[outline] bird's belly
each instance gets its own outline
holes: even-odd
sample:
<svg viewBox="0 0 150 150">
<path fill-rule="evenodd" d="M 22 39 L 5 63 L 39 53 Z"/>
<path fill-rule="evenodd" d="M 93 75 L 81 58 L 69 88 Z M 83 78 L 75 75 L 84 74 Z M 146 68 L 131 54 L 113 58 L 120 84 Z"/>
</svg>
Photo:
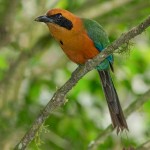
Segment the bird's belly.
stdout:
<svg viewBox="0 0 150 150">
<path fill-rule="evenodd" d="M 62 44 L 61 47 L 65 53 L 69 58 L 69 59 L 78 64 L 84 64 L 87 60 L 92 58 L 96 56 L 99 52 L 95 47 L 93 42 L 89 38 L 84 36 L 85 37 L 80 37 L 82 36 L 78 37 L 77 37 L 73 39 L 68 39 L 68 40 L 63 42 L 63 46 Z"/>
<path fill-rule="evenodd" d="M 75 50 L 75 51 L 71 49 L 66 50 L 68 49 L 63 50 L 65 49 L 62 50 L 65 52 L 69 59 L 78 64 L 83 64 L 89 59 L 93 58 L 93 57 L 97 55 L 93 53 L 88 53 L 89 50 L 88 49 L 84 49 L 86 52 L 83 52 L 83 49 L 79 49 Z"/>
</svg>

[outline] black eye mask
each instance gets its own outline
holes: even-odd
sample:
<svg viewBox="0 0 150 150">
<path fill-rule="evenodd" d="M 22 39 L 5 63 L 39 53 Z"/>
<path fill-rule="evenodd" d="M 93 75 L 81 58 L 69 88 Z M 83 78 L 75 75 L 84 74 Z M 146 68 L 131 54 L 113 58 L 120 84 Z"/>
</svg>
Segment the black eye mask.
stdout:
<svg viewBox="0 0 150 150">
<path fill-rule="evenodd" d="M 74 27 L 73 26 L 72 22 L 63 16 L 61 15 L 63 14 L 59 13 L 54 15 L 48 16 L 47 17 L 53 20 L 53 24 L 54 23 L 69 30 L 70 30 Z"/>
</svg>

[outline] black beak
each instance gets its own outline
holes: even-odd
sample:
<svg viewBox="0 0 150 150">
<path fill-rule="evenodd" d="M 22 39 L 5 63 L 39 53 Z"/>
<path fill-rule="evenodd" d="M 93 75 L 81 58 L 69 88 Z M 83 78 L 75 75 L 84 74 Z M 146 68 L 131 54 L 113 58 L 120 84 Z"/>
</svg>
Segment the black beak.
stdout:
<svg viewBox="0 0 150 150">
<path fill-rule="evenodd" d="M 40 16 L 35 19 L 34 21 L 40 22 L 49 23 L 47 22 L 52 23 L 53 21 L 54 20 L 48 17 L 48 16 L 44 15 L 45 16 Z"/>
</svg>

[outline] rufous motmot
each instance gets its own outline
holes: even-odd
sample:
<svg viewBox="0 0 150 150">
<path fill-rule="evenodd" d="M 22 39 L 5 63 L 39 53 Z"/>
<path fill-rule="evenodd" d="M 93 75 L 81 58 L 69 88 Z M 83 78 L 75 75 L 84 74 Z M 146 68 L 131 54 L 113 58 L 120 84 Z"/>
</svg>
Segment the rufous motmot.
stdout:
<svg viewBox="0 0 150 150">
<path fill-rule="evenodd" d="M 56 8 L 51 10 L 50 10 L 45 14 L 47 15 L 40 16 L 35 19 L 35 21 L 42 22 L 46 23 L 48 27 L 51 34 L 59 44 L 62 49 L 67 56 L 74 62 L 79 65 L 84 63 L 89 59 L 91 59 L 98 54 L 105 48 L 109 45 L 109 40 L 107 35 L 102 26 L 95 21 L 93 20 L 82 18 L 79 17 L 66 10 Z M 96 68 L 99 74 L 107 102 L 112 122 L 114 128 L 117 128 L 117 133 L 125 129 L 129 130 L 121 107 L 117 93 L 110 75 L 110 68 L 113 72 L 113 57 L 114 56 L 110 55 L 97 66 Z"/>
</svg>

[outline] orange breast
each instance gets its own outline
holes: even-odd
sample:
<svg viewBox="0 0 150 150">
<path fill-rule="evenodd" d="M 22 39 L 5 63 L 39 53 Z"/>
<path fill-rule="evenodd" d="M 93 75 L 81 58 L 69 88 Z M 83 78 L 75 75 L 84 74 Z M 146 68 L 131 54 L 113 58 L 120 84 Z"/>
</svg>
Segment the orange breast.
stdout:
<svg viewBox="0 0 150 150">
<path fill-rule="evenodd" d="M 98 54 L 99 53 L 97 49 L 95 48 L 93 42 L 86 36 L 88 35 L 86 35 L 82 33 L 82 34 L 74 36 L 74 38 L 68 39 L 66 42 L 65 40 L 62 46 L 61 44 L 61 46 L 63 50 L 66 54 L 72 61 L 76 63 L 81 64 L 85 63 L 87 60 L 92 58 Z"/>
<path fill-rule="evenodd" d="M 56 25 L 50 24 L 52 25 L 48 25 L 50 31 L 53 37 L 59 42 L 61 47 L 67 56 L 74 62 L 78 64 L 84 64 L 87 60 L 92 58 L 98 54 L 99 52 L 95 47 L 93 42 L 88 36 L 86 32 L 83 27 L 81 20 L 76 20 L 75 25 L 72 30 L 68 30 L 64 28 L 60 27 Z"/>
</svg>

